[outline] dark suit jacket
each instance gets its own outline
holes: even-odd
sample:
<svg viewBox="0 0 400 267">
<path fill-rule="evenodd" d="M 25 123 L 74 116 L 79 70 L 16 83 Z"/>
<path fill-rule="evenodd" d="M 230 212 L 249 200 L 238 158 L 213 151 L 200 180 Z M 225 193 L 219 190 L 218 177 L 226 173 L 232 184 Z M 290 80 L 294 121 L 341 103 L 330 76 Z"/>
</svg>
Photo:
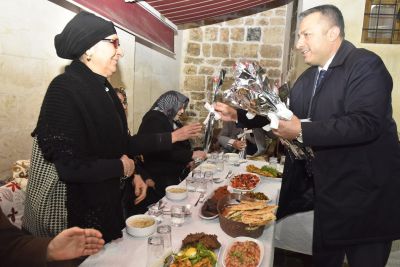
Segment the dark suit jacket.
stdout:
<svg viewBox="0 0 400 267">
<path fill-rule="evenodd" d="M 392 79 L 381 59 L 373 53 L 364 49 L 357 49 L 351 43 L 344 41 L 334 58 L 316 92 L 310 109 L 312 122 L 303 122 L 302 127 L 304 144 L 312 147 L 316 155 L 313 163 L 314 201 L 315 221 L 321 229 L 323 242 L 327 244 L 356 244 L 366 242 L 376 242 L 400 239 L 400 146 L 395 122 L 392 117 L 391 95 L 392 87 Z M 286 160 L 279 207 L 284 210 L 292 203 L 298 201 L 298 210 L 306 203 L 300 199 L 310 201 L 305 195 L 310 195 L 310 191 L 303 187 L 303 194 L 299 194 L 298 183 L 307 186 L 303 181 L 305 176 L 301 162 Z M 306 118 L 310 103 L 311 94 L 318 69 L 312 66 L 302 74 L 296 82 L 291 92 L 290 101 L 290 109 L 301 119 Z"/>
<path fill-rule="evenodd" d="M 15 267 L 20 267 L 30 266 L 34 267 L 39 266 L 46 266 L 46 256 L 48 243 L 50 242 L 51 238 L 38 238 L 25 234 L 19 229 L 12 225 L 4 214 L 0 208 L 0 265 L 6 267 L 10 266 Z"/>
</svg>

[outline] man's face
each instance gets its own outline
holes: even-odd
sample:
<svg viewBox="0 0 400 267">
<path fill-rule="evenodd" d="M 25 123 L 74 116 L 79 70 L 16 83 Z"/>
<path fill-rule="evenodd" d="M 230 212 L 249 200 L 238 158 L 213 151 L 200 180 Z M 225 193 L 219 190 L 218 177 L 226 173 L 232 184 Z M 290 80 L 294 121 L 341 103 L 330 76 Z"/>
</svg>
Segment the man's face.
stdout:
<svg viewBox="0 0 400 267">
<path fill-rule="evenodd" d="M 332 36 L 331 32 L 332 26 L 329 20 L 318 12 L 309 15 L 302 19 L 299 28 L 298 36 L 298 40 L 296 44 L 296 48 L 300 51 L 304 58 L 305 62 L 310 65 L 315 65 L 323 67 L 330 57 L 334 55 L 335 51 L 333 47 Z"/>
</svg>

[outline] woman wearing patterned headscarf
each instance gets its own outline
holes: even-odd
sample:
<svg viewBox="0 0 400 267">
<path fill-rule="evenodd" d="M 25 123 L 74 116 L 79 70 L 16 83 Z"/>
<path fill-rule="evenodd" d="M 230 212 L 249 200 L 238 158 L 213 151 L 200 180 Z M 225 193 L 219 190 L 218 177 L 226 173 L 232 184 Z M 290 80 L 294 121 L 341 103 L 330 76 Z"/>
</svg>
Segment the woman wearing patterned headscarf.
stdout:
<svg viewBox="0 0 400 267">
<path fill-rule="evenodd" d="M 165 188 L 169 185 L 178 184 L 181 180 L 185 178 L 190 170 L 190 163 L 195 159 L 204 159 L 207 154 L 203 151 L 192 151 L 190 143 L 188 140 L 174 143 L 170 151 L 154 153 L 144 153 L 144 167 L 154 181 L 157 194 L 160 199 L 165 193 Z M 189 102 L 188 98 L 182 94 L 176 91 L 168 91 L 159 97 L 150 109 L 145 115 L 139 128 L 138 134 L 146 134 L 167 132 L 171 132 L 183 126 L 178 120 L 186 108 Z"/>
<path fill-rule="evenodd" d="M 55 38 L 54 42 L 57 54 L 61 58 L 72 60 L 71 64 L 65 68 L 65 72 L 57 76 L 50 84 L 45 95 L 36 127 L 32 135 L 34 140 L 30 173 L 28 184 L 23 228 L 37 236 L 53 236 L 69 226 L 79 226 L 83 228 L 94 228 L 101 231 L 106 242 L 121 237 L 121 231 L 124 227 L 124 220 L 121 203 L 121 189 L 127 180 L 136 171 L 132 156 L 145 152 L 158 151 L 171 149 L 172 143 L 196 135 L 200 130 L 200 126 L 180 133 L 167 132 L 144 136 L 128 136 L 127 121 L 123 107 L 108 79 L 117 69 L 117 64 L 123 53 L 113 23 L 90 13 L 83 11 L 76 15 Z M 145 198 L 147 186 L 139 176 L 133 180 L 137 203 Z"/>
</svg>

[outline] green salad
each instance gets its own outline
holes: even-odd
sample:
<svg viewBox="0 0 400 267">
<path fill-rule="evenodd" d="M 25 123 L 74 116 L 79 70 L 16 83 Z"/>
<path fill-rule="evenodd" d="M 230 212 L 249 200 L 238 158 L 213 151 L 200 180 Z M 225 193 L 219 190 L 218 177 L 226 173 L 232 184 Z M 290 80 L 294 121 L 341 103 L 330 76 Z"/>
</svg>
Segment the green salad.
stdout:
<svg viewBox="0 0 400 267">
<path fill-rule="evenodd" d="M 192 266 L 206 258 L 208 259 L 212 266 L 215 266 L 217 261 L 217 257 L 214 251 L 212 251 L 208 249 L 200 242 L 198 243 L 197 243 L 196 247 L 190 246 L 187 247 L 181 250 L 181 251 L 174 255 L 175 256 L 174 263 L 183 262 L 189 260 Z"/>
<path fill-rule="evenodd" d="M 266 171 L 272 174 L 274 178 L 275 177 L 278 177 L 279 173 L 280 172 L 276 169 L 272 167 L 265 165 L 261 167 L 261 170 Z"/>
</svg>

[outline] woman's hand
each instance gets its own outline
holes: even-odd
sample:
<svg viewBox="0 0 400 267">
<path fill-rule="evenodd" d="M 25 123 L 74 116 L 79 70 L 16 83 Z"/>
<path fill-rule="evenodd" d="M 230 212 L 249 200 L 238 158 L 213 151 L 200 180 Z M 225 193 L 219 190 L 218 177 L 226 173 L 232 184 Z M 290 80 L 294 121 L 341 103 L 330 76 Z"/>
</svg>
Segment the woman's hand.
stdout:
<svg viewBox="0 0 400 267">
<path fill-rule="evenodd" d="M 195 150 L 197 151 L 193 151 L 192 158 L 192 159 L 196 161 L 196 159 L 200 159 L 203 160 L 205 159 L 207 155 L 206 152 L 199 150 Z"/>
<path fill-rule="evenodd" d="M 199 123 L 194 123 L 182 127 L 178 129 L 177 129 L 171 133 L 172 137 L 172 143 L 174 143 L 178 141 L 182 141 L 186 140 L 190 138 L 196 137 L 200 135 L 200 132 L 202 128 L 202 125 Z"/>
<path fill-rule="evenodd" d="M 140 202 L 144 200 L 147 194 L 147 184 L 145 183 L 140 175 L 135 174 L 133 179 L 132 181 L 132 185 L 134 188 L 136 198 L 134 202 L 135 205 L 139 204 Z"/>
<path fill-rule="evenodd" d="M 129 177 L 132 176 L 135 170 L 135 165 L 134 161 L 127 156 L 128 155 L 123 155 L 120 159 L 122 162 L 123 163 L 124 175 L 125 176 Z"/>
<path fill-rule="evenodd" d="M 155 189 L 155 183 L 153 179 L 149 178 L 145 180 L 145 182 L 147 186 L 152 188 Z"/>
<path fill-rule="evenodd" d="M 214 110 L 219 113 L 220 116 L 223 121 L 232 121 L 236 122 L 238 119 L 237 113 L 236 109 L 233 108 L 226 104 L 220 102 L 216 102 L 214 105 Z"/>
</svg>

